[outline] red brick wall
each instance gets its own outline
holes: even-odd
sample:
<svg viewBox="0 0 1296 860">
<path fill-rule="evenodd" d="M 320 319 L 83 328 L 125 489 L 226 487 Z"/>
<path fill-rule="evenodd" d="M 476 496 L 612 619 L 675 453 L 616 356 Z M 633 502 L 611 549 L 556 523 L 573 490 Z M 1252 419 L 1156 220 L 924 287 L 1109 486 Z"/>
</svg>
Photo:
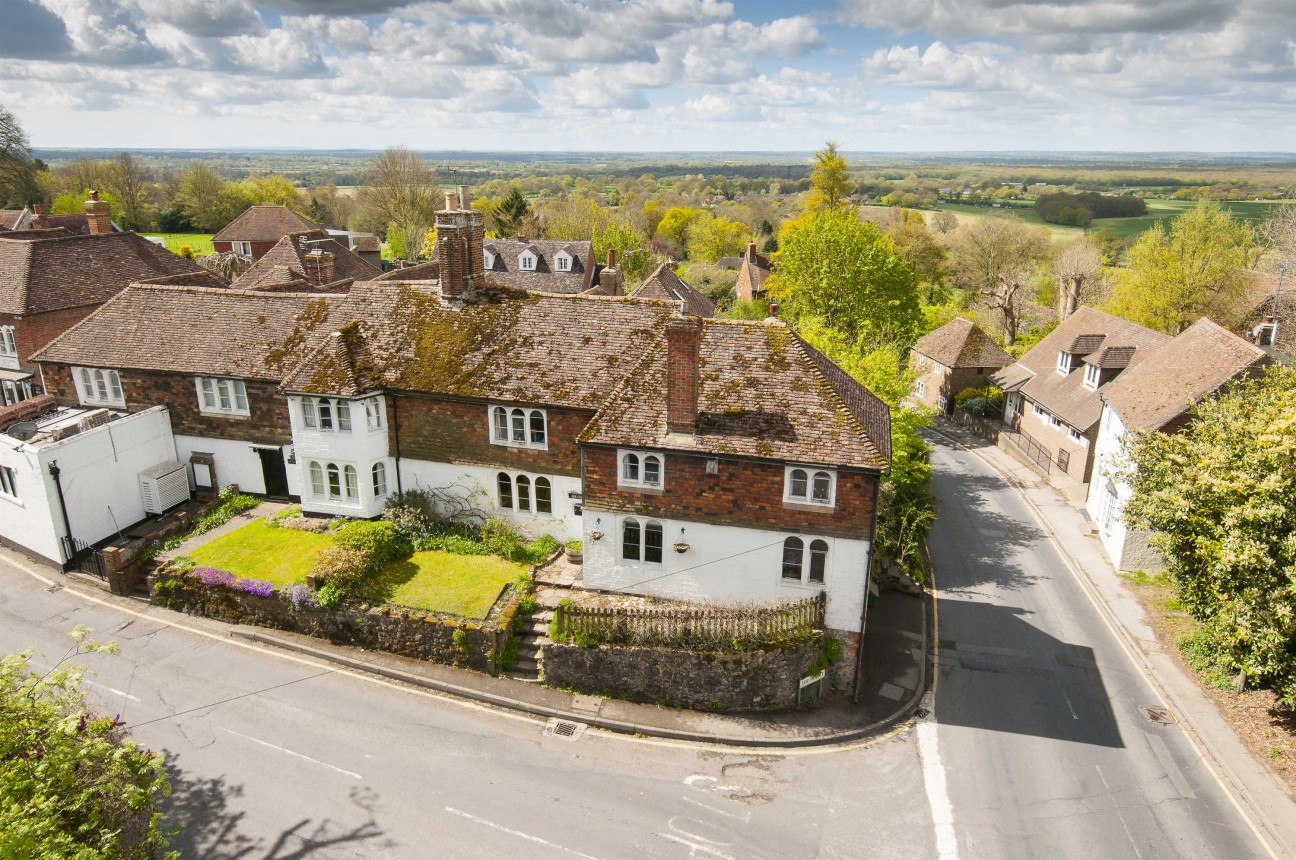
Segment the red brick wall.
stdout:
<svg viewBox="0 0 1296 860">
<path fill-rule="evenodd" d="M 399 424 L 401 457 L 431 461 L 507 467 L 556 475 L 580 477 L 580 452 L 575 440 L 594 415 L 594 410 L 547 409 L 548 427 L 548 451 L 491 444 L 487 410 L 490 404 L 423 397 L 399 396 L 394 403 Z M 396 420 L 392 420 L 393 409 L 389 404 L 388 413 L 389 446 L 394 455 L 396 449 Z"/>
<path fill-rule="evenodd" d="M 8 314 L 0 314 L 0 325 L 14 325 L 20 367 L 35 367 L 29 357 L 79 322 L 100 306 L 96 304 L 83 307 L 60 310 L 28 315 L 19 318 Z"/>
<path fill-rule="evenodd" d="M 158 405 L 167 406 L 174 434 L 242 440 L 257 444 L 276 445 L 292 444 L 287 399 L 277 393 L 277 383 L 245 379 L 251 417 L 215 416 L 200 413 L 195 376 L 122 369 L 119 373 L 128 410 L 134 413 Z M 61 402 L 75 404 L 78 398 L 69 367 L 63 365 L 43 364 L 44 376 L 50 393 L 58 397 Z"/>
<path fill-rule="evenodd" d="M 872 533 L 875 476 L 838 470 L 835 503 L 831 511 L 786 508 L 783 501 L 785 470 L 783 464 L 721 459 L 716 476 L 705 474 L 706 456 L 666 452 L 663 492 L 650 494 L 618 489 L 616 449 L 584 445 L 584 503 L 587 508 L 707 523 L 812 533 L 854 539 L 867 539 Z"/>
<path fill-rule="evenodd" d="M 251 245 L 251 254 L 253 261 L 258 260 L 278 243 L 254 242 Z M 232 241 L 221 241 L 212 243 L 214 251 L 232 253 L 234 249 Z"/>
</svg>

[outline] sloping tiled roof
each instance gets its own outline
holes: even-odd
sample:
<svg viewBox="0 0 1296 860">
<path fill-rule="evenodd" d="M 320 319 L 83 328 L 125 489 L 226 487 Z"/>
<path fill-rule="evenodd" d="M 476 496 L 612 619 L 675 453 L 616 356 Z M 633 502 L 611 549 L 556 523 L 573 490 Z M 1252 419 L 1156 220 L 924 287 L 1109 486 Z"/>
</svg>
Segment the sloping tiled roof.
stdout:
<svg viewBox="0 0 1296 860">
<path fill-rule="evenodd" d="M 15 230 L 20 228 L 20 222 L 27 220 L 23 217 L 29 212 L 25 209 L 14 210 L 0 209 L 0 231 Z"/>
<path fill-rule="evenodd" d="M 756 298 L 763 290 L 765 283 L 772 273 L 769 267 L 768 259 L 758 254 L 755 263 L 744 257 L 740 266 L 735 288 L 739 295 L 748 294 Z"/>
<path fill-rule="evenodd" d="M 485 243 L 484 250 L 493 254 L 492 265 L 485 270 L 497 284 L 517 289 L 560 294 L 576 294 L 584 289 L 586 273 L 592 263 L 592 243 L 588 241 L 492 239 Z M 528 248 L 538 257 L 535 270 L 521 271 L 517 257 Z M 555 269 L 554 256 L 564 249 L 573 258 L 571 272 L 560 272 Z"/>
<path fill-rule="evenodd" d="M 31 227 L 39 229 L 62 229 L 73 235 L 90 235 L 88 215 L 83 212 L 52 215 L 48 214 L 34 215 L 29 223 Z M 121 232 L 115 223 L 111 225 L 114 232 Z"/>
<path fill-rule="evenodd" d="M 294 232 L 320 230 L 319 225 L 285 206 L 279 205 L 257 205 L 249 208 L 212 237 L 213 242 L 229 241 L 266 242 L 277 242 L 288 233 Z"/>
<path fill-rule="evenodd" d="M 231 284 L 234 289 L 260 289 L 300 281 L 316 286 L 346 279 L 371 279 L 382 275 L 381 271 L 322 230 L 313 230 L 288 233 Z M 322 276 L 319 266 L 308 254 L 315 250 L 334 254 L 333 275 L 326 278 Z"/>
<path fill-rule="evenodd" d="M 28 314 L 100 303 L 112 297 L 133 282 L 157 277 L 205 271 L 195 263 L 172 253 L 132 233 L 113 233 L 104 235 L 65 236 L 32 240 L 0 238 L 0 313 Z"/>
<path fill-rule="evenodd" d="M 664 262 L 637 287 L 629 293 L 630 297 L 668 300 L 678 304 L 681 300 L 685 302 L 690 314 L 706 318 L 715 317 L 715 304 L 706 296 L 686 283 Z"/>
<path fill-rule="evenodd" d="M 422 281 L 439 279 L 439 263 L 435 260 L 429 260 L 416 265 L 393 269 L 373 279 L 380 281 Z"/>
<path fill-rule="evenodd" d="M 341 364 L 344 355 L 324 349 L 327 334 L 318 336 L 298 369 L 283 380 L 283 390 L 354 395 L 379 387 L 466 397 L 595 409 L 654 339 L 673 306 L 664 302 L 603 297 L 557 295 L 501 289 L 484 290 L 475 301 L 447 308 L 435 283 L 356 282 L 337 312 L 338 328 L 347 334 L 351 364 Z"/>
<path fill-rule="evenodd" d="M 666 430 L 666 337 L 656 332 L 646 357 L 630 372 L 583 432 L 579 441 L 593 444 L 637 446 L 830 465 L 882 471 L 889 467 L 889 413 L 885 404 L 829 362 L 780 322 L 704 321 L 699 353 L 698 417 L 696 435 L 682 439 Z M 837 371 L 831 377 L 824 372 L 822 361 Z"/>
<path fill-rule="evenodd" d="M 1039 405 L 1071 426 L 1083 432 L 1093 426 L 1101 416 L 1100 396 L 1111 382 L 1106 383 L 1094 391 L 1083 386 L 1084 373 L 1079 361 L 1072 361 L 1072 371 L 1064 376 L 1056 372 L 1058 353 L 1064 350 L 1070 352 L 1078 345 L 1081 349 L 1103 347 L 1130 347 L 1134 349 L 1128 365 L 1131 369 L 1170 340 L 1169 336 L 1089 307 L 1082 307 L 1063 321 L 1058 327 L 1024 355 L 1018 364 L 1035 374 L 1019 388 L 1025 398 Z"/>
<path fill-rule="evenodd" d="M 1085 355 L 1082 360 L 1086 365 L 1093 365 L 1103 369 L 1122 369 L 1127 367 L 1136 353 L 1135 347 L 1129 346 L 1112 346 Z"/>
<path fill-rule="evenodd" d="M 133 369 L 278 380 L 300 359 L 305 343 L 316 333 L 334 329 L 340 296 L 328 295 L 137 285 L 127 289 L 33 356 L 37 361 L 110 368 Z"/>
<path fill-rule="evenodd" d="M 1269 360 L 1264 351 L 1206 318 L 1202 318 L 1138 364 L 1102 388 L 1103 398 L 1113 406 L 1127 428 L 1150 431 L 1161 429 L 1173 423 L 1185 413 L 1191 405 L 1206 397 L 1236 376 Z"/>
<path fill-rule="evenodd" d="M 965 318 L 958 317 L 921 338 L 912 346 L 913 350 L 934 360 L 947 367 L 956 368 L 975 367 L 997 369 L 1012 363 L 1013 359 L 981 329 Z"/>
</svg>

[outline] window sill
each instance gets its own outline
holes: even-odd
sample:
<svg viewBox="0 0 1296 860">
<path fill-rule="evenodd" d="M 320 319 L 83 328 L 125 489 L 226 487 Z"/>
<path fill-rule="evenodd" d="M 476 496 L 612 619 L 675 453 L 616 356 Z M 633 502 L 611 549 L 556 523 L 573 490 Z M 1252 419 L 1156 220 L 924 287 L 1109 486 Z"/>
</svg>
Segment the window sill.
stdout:
<svg viewBox="0 0 1296 860">
<path fill-rule="evenodd" d="M 200 415 L 204 417 L 225 418 L 239 420 L 250 420 L 250 413 L 234 412 L 228 412 L 217 410 L 207 410 L 200 408 L 199 411 Z"/>
<path fill-rule="evenodd" d="M 524 443 L 508 442 L 492 439 L 490 444 L 502 447 L 523 450 L 528 450 L 547 451 L 548 447 L 547 443 L 542 444 L 538 443 Z"/>
<path fill-rule="evenodd" d="M 820 512 L 831 512 L 835 510 L 835 503 L 816 503 L 784 499 L 782 507 L 786 510 L 811 511 Z"/>
<path fill-rule="evenodd" d="M 781 578 L 779 583 L 785 586 L 803 590 L 821 590 L 826 588 L 826 583 L 822 582 L 810 582 Z"/>
<path fill-rule="evenodd" d="M 83 399 L 78 402 L 80 406 L 88 408 L 100 408 L 126 410 L 126 406 L 124 402 L 110 402 L 88 401 Z"/>
<path fill-rule="evenodd" d="M 616 486 L 619 491 L 634 493 L 642 495 L 648 495 L 659 496 L 664 494 L 664 488 L 660 485 L 619 484 Z"/>
<path fill-rule="evenodd" d="M 18 497 L 9 495 L 4 493 L 0 493 L 0 500 L 21 508 L 25 508 L 25 504 Z"/>
</svg>

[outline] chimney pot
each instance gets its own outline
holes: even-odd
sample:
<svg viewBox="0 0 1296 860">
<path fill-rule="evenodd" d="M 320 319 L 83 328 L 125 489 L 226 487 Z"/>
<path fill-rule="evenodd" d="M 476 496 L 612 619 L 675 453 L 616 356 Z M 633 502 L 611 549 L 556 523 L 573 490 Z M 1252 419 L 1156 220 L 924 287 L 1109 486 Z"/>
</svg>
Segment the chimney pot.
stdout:
<svg viewBox="0 0 1296 860">
<path fill-rule="evenodd" d="M 458 188 L 459 201 L 460 209 L 467 210 L 471 208 L 470 204 L 469 185 L 459 185 Z"/>
<path fill-rule="evenodd" d="M 444 211 L 453 211 L 455 208 L 455 193 L 449 189 L 444 192 L 445 204 Z"/>
<path fill-rule="evenodd" d="M 38 203 L 37 204 L 33 204 L 32 209 L 34 215 L 38 216 L 42 215 L 42 205 Z"/>
<path fill-rule="evenodd" d="M 616 265 L 616 250 L 613 248 L 608 248 L 606 254 L 606 264 L 607 268 L 614 268 Z"/>
<path fill-rule="evenodd" d="M 771 300 L 769 304 L 769 318 L 776 318 L 778 314 L 779 305 L 777 301 Z"/>
<path fill-rule="evenodd" d="M 756 259 L 756 245 L 754 241 L 748 243 L 747 248 L 747 258 L 750 263 L 755 263 Z"/>
<path fill-rule="evenodd" d="M 667 357 L 667 432 L 695 435 L 697 427 L 698 397 L 698 365 L 703 326 L 702 320 L 697 317 L 670 318 L 666 323 Z"/>
</svg>

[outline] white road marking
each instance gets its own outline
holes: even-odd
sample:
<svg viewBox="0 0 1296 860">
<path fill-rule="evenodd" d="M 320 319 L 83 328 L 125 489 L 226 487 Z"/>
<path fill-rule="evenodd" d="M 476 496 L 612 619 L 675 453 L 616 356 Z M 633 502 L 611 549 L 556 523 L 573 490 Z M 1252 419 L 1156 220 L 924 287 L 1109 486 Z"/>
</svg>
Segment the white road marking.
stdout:
<svg viewBox="0 0 1296 860">
<path fill-rule="evenodd" d="M 225 728 L 226 732 L 261 745 L 324 767 L 358 780 L 363 780 L 362 775 L 337 767 L 302 754 L 233 730 Z"/>
<path fill-rule="evenodd" d="M 917 726 L 918 748 L 926 792 L 935 828 L 936 846 L 940 860 L 958 860 L 957 834 L 954 827 L 952 806 L 948 796 L 945 771 L 940 759 L 937 735 L 937 724 L 934 717 L 921 720 Z"/>
<path fill-rule="evenodd" d="M 1079 718 L 1075 711 L 1073 706 L 1064 689 L 1062 693 L 1073 719 L 1078 720 Z"/>
<path fill-rule="evenodd" d="M 690 847 L 690 858 L 696 857 L 699 851 L 703 852 L 708 855 L 720 858 L 723 860 L 736 860 L 732 856 L 707 846 L 692 842 L 687 839 L 667 833 L 659 833 L 658 835 L 663 838 L 681 844 L 686 845 Z"/>
<path fill-rule="evenodd" d="M 585 860 L 598 860 L 598 859 L 535 836 L 496 823 L 479 817 L 458 809 L 446 806 L 445 811 L 451 814 L 459 816 L 480 824 L 509 834 L 525 840 L 557 849 L 577 857 L 585 858 Z"/>
<path fill-rule="evenodd" d="M 92 681 L 85 681 L 88 685 L 102 689 L 115 695 L 120 696 L 130 701 L 139 702 L 140 698 L 120 690 Z"/>
</svg>

